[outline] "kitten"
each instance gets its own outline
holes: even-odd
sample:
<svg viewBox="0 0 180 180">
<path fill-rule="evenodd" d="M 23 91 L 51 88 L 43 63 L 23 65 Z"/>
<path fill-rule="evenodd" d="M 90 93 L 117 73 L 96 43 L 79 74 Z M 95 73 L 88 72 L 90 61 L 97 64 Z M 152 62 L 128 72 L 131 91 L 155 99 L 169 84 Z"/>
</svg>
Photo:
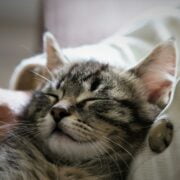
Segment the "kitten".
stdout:
<svg viewBox="0 0 180 180">
<path fill-rule="evenodd" d="M 147 58 L 134 68 L 124 71 L 106 64 L 99 63 L 94 60 L 86 61 L 80 61 L 73 63 L 68 63 L 60 52 L 53 37 L 48 34 L 45 37 L 47 57 L 47 68 L 44 69 L 44 79 L 46 80 L 39 89 L 35 91 L 31 101 L 25 110 L 20 121 L 16 126 L 2 142 L 0 148 L 0 180 L 7 180 L 17 179 L 20 180 L 33 179 L 47 180 L 51 179 L 66 180 L 107 180 L 126 179 L 130 164 L 134 156 L 145 140 L 148 132 L 154 120 L 160 111 L 159 107 L 166 103 L 168 94 L 172 84 L 171 80 L 167 77 L 174 74 L 175 54 L 174 44 L 169 41 L 158 46 Z M 168 73 L 169 76 L 163 76 Z"/>
</svg>

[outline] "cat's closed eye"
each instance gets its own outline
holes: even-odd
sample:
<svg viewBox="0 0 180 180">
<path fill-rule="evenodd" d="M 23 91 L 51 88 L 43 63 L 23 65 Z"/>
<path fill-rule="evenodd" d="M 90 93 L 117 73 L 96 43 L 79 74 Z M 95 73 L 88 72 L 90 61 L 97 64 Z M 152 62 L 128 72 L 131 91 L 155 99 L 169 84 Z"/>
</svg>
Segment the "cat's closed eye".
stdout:
<svg viewBox="0 0 180 180">
<path fill-rule="evenodd" d="M 86 99 L 85 99 L 77 103 L 76 105 L 78 108 L 82 108 L 85 107 L 85 106 L 96 102 L 105 100 L 106 101 L 109 99 L 107 98 L 101 98 L 95 97 L 91 97 Z"/>
<path fill-rule="evenodd" d="M 87 103 L 95 101 L 100 100 L 100 98 L 92 97 L 85 99 L 77 103 L 76 106 L 79 108 L 83 108 Z"/>
<path fill-rule="evenodd" d="M 95 100 L 94 98 L 89 98 L 85 99 L 77 103 L 76 106 L 79 108 L 83 108 L 87 103 L 87 102 Z"/>
<path fill-rule="evenodd" d="M 45 96 L 49 99 L 50 103 L 54 104 L 58 102 L 59 101 L 59 97 L 56 95 L 52 93 L 45 93 Z"/>
</svg>

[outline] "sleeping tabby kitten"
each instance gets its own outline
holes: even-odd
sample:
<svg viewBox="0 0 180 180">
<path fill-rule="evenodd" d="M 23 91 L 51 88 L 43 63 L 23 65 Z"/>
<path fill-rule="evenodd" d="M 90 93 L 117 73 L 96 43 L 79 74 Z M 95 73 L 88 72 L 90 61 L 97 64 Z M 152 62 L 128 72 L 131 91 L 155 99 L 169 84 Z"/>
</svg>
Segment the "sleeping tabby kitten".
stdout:
<svg viewBox="0 0 180 180">
<path fill-rule="evenodd" d="M 145 140 L 148 132 L 155 118 L 160 110 L 160 106 L 166 102 L 172 82 L 169 75 L 174 75 L 175 55 L 175 49 L 173 43 L 169 41 L 160 45 L 140 64 L 133 68 L 127 71 L 123 71 L 115 67 L 99 63 L 94 60 L 86 61 L 81 61 L 74 63 L 68 63 L 60 52 L 57 43 L 51 35 L 45 34 L 45 40 L 46 44 L 45 48 L 48 62 L 44 74 L 46 81 L 37 92 L 35 91 L 31 101 L 23 113 L 22 119 L 3 141 L 0 147 L 0 180 L 56 180 L 108 180 L 125 179 L 131 162 L 134 156 Z"/>
</svg>

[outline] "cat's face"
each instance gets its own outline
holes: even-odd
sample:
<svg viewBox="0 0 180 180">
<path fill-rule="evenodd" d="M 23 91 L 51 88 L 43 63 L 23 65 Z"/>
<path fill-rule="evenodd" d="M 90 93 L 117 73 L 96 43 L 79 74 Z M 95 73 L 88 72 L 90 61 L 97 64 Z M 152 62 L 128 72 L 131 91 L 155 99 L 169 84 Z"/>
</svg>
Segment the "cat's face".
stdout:
<svg viewBox="0 0 180 180">
<path fill-rule="evenodd" d="M 158 106 L 167 101 L 172 85 L 172 78 L 168 78 L 175 74 L 175 69 L 176 57 L 174 43 L 168 41 L 158 46 L 154 50 L 147 58 L 135 67 L 127 71 L 122 71 L 116 68 L 93 61 L 70 63 L 65 63 L 65 60 L 58 47 L 58 45 L 54 38 L 48 35 L 45 39 L 45 48 L 47 55 L 47 67 L 46 69 L 52 80 L 44 84 L 41 90 L 41 96 L 35 95 L 30 104 L 29 110 L 34 119 L 38 131 L 39 137 L 51 152 L 68 160 L 84 160 L 91 159 L 102 156 L 106 153 L 110 155 L 114 154 L 122 156 L 122 154 L 129 156 L 142 144 L 152 123 L 159 111 Z"/>
<path fill-rule="evenodd" d="M 146 133 L 153 121 L 157 113 L 154 107 L 147 101 L 146 97 L 142 92 L 141 84 L 138 81 L 130 72 L 121 72 L 120 70 L 92 61 L 88 62 L 80 62 L 75 64 L 67 65 L 59 69 L 54 76 L 55 78 L 52 83 L 45 84 L 42 91 L 49 100 L 46 103 L 41 105 L 45 107 L 49 104 L 49 108 L 43 117 L 38 118 L 36 123 L 42 139 L 52 152 L 69 159 L 87 159 L 102 155 L 106 153 L 113 153 L 116 151 L 123 153 L 127 153 L 125 149 L 132 152 L 133 148 L 145 138 Z"/>
</svg>

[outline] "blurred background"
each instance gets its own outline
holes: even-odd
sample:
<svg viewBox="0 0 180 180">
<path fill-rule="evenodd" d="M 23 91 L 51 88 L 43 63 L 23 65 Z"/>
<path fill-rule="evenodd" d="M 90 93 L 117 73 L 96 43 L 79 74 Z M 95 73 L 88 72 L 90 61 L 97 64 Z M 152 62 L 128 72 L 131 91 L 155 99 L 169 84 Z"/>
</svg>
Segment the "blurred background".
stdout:
<svg viewBox="0 0 180 180">
<path fill-rule="evenodd" d="M 44 31 L 49 30 L 56 36 L 62 48 L 63 47 L 73 47 L 85 44 L 97 43 L 100 40 L 109 36 L 128 24 L 134 17 L 138 17 L 144 12 L 152 8 L 159 6 L 167 6 L 180 4 L 179 0 L 150 0 L 152 1 L 144 0 L 90 0 L 17 0 L 0 0 L 0 87 L 4 89 L 8 87 L 10 77 L 15 67 L 22 59 L 30 57 L 42 51 L 42 35 Z"/>
</svg>

